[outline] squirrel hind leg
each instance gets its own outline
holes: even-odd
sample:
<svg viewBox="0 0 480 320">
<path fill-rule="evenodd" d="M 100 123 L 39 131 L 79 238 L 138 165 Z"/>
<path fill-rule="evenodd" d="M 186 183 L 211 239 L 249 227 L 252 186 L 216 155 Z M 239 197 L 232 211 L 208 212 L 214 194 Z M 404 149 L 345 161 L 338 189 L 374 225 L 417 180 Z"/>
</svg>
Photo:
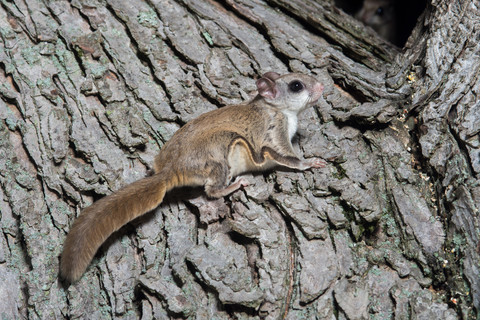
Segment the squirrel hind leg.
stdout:
<svg viewBox="0 0 480 320">
<path fill-rule="evenodd" d="M 237 177 L 233 183 L 229 184 L 232 178 L 232 176 L 228 165 L 223 165 L 219 163 L 215 163 L 212 167 L 208 176 L 205 183 L 205 192 L 208 197 L 215 198 L 220 198 L 232 193 L 237 190 L 244 186 L 248 185 L 246 179 Z"/>
<path fill-rule="evenodd" d="M 208 196 L 214 198 L 218 198 L 226 196 L 232 193 L 241 188 L 249 185 L 248 181 L 245 178 L 241 177 L 237 177 L 234 182 L 227 186 L 222 188 L 215 187 L 208 184 L 205 185 L 205 191 Z"/>
</svg>

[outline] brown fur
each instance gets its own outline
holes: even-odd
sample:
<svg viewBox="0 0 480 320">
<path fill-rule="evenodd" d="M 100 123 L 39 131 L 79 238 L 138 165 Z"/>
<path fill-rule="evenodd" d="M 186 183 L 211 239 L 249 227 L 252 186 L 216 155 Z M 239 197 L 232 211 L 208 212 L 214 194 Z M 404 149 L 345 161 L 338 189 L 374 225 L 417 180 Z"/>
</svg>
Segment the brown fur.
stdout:
<svg viewBox="0 0 480 320">
<path fill-rule="evenodd" d="M 173 188 L 181 186 L 204 186 L 207 195 L 214 198 L 222 197 L 247 184 L 245 180 L 239 179 L 229 185 L 234 177 L 244 172 L 264 170 L 279 165 L 295 169 L 303 170 L 313 167 L 322 167 L 326 164 L 320 159 L 301 160 L 296 155 L 290 141 L 292 133 L 296 130 L 296 114 L 314 103 L 321 95 L 323 88 L 314 78 L 299 74 L 288 74 L 283 76 L 269 72 L 256 82 L 260 94 L 251 102 L 239 105 L 229 106 L 203 114 L 185 125 L 166 143 L 155 160 L 154 167 L 155 174 L 131 184 L 87 207 L 73 224 L 66 240 L 61 258 L 60 271 L 61 277 L 70 282 L 78 280 L 84 272 L 101 244 L 114 232 L 133 219 L 157 207 L 163 200 L 165 193 Z M 299 79 L 305 86 L 305 90 L 298 93 L 290 91 L 289 84 Z"/>
</svg>

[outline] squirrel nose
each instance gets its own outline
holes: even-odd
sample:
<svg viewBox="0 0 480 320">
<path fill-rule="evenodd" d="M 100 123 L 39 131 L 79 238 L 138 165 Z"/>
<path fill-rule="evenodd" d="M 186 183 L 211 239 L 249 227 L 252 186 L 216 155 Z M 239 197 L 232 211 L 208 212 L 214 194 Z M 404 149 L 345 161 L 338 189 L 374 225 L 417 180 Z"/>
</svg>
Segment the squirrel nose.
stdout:
<svg viewBox="0 0 480 320">
<path fill-rule="evenodd" d="M 316 83 L 314 86 L 314 90 L 317 92 L 322 93 L 324 88 L 324 86 L 320 83 Z"/>
<path fill-rule="evenodd" d="M 317 82 L 313 87 L 312 92 L 312 100 L 315 101 L 319 99 L 322 95 L 324 87 L 322 84 Z"/>
</svg>

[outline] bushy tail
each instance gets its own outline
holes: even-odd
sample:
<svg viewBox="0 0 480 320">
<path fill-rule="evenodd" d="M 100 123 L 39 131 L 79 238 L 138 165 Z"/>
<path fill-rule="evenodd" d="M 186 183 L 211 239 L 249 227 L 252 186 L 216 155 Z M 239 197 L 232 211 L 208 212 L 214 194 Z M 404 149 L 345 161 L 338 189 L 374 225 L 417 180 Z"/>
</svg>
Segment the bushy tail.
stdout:
<svg viewBox="0 0 480 320">
<path fill-rule="evenodd" d="M 174 187 L 172 180 L 158 174 L 137 181 L 123 188 L 116 192 L 97 201 L 92 206 L 85 208 L 73 224 L 66 239 L 64 246 L 60 264 L 60 277 L 71 283 L 79 279 L 85 271 L 93 258 L 98 249 L 107 238 L 114 232 L 135 218 L 157 207 L 163 200 L 165 193 Z"/>
</svg>

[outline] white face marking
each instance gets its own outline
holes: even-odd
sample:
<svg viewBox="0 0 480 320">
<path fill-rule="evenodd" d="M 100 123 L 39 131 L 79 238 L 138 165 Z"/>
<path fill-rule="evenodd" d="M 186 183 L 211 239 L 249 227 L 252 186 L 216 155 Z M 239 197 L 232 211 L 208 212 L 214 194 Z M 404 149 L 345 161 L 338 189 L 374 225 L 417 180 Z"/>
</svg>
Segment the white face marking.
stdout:
<svg viewBox="0 0 480 320">
<path fill-rule="evenodd" d="M 298 113 L 304 109 L 306 107 L 310 97 L 308 91 L 304 89 L 301 93 L 291 97 L 289 105 L 289 109 L 296 111 Z"/>
</svg>

